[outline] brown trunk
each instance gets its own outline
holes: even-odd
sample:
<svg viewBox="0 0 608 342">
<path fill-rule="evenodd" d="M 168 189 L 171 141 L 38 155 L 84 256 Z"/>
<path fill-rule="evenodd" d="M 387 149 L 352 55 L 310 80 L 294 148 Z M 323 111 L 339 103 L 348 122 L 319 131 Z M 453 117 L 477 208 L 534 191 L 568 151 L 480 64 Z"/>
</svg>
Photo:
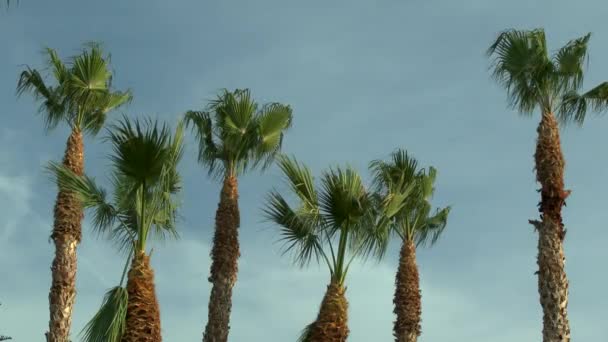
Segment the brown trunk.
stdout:
<svg viewBox="0 0 608 342">
<path fill-rule="evenodd" d="M 349 334 L 348 323 L 348 303 L 345 294 L 346 289 L 336 281 L 332 281 L 328 286 L 320 308 L 319 313 L 317 318 L 310 327 L 307 337 L 306 342 L 345 342 Z"/>
<path fill-rule="evenodd" d="M 154 281 L 154 273 L 150 265 L 150 257 L 141 251 L 134 256 L 128 276 L 127 286 L 128 298 L 125 332 L 122 337 L 121 342 L 162 342 L 159 305 L 156 297 Z"/>
<path fill-rule="evenodd" d="M 211 255 L 212 261 L 209 280 L 212 284 L 212 288 L 208 308 L 208 320 L 203 337 L 203 342 L 227 342 L 230 327 L 229 323 L 232 304 L 232 290 L 237 280 L 239 251 L 238 230 L 240 223 L 240 218 L 238 204 L 238 185 L 236 177 L 229 176 L 225 178 L 221 192 L 220 200 L 216 214 L 216 223 Z"/>
<path fill-rule="evenodd" d="M 416 263 L 416 257 L 415 244 L 409 240 L 405 240 L 401 248 L 399 264 L 395 282 L 396 287 L 393 301 L 394 305 L 394 312 L 397 317 L 394 323 L 393 334 L 396 342 L 416 342 L 421 333 L 421 296 L 418 269 Z"/>
<path fill-rule="evenodd" d="M 570 192 L 564 190 L 564 169 L 565 163 L 561 149 L 558 124 L 553 114 L 549 113 L 544 113 L 538 128 L 538 138 L 535 157 L 537 180 L 541 185 L 541 201 L 538 205 L 542 222 L 532 221 L 539 233 L 538 252 L 537 262 L 539 267 L 538 276 L 538 289 L 540 296 L 540 301 L 543 311 L 543 342 L 570 342 L 570 329 L 567 314 L 568 292 L 568 282 L 565 271 L 565 257 L 563 247 L 565 231 L 562 221 L 561 210 L 566 198 Z"/>
<path fill-rule="evenodd" d="M 81 224 L 83 217 L 83 209 L 81 204 L 74 194 L 60 190 L 57 196 L 54 211 L 54 225 L 51 237 L 55 245 L 55 255 L 51 266 L 52 282 L 49 294 L 49 305 L 50 313 L 49 330 L 46 334 L 47 342 L 68 342 L 70 333 L 72 310 L 74 304 L 76 292 L 75 286 L 76 282 L 77 260 L 76 250 L 81 238 Z M 82 175 L 84 170 L 83 143 L 83 137 L 81 131 L 73 130 L 68 139 L 63 161 L 63 165 L 78 175 Z"/>
</svg>

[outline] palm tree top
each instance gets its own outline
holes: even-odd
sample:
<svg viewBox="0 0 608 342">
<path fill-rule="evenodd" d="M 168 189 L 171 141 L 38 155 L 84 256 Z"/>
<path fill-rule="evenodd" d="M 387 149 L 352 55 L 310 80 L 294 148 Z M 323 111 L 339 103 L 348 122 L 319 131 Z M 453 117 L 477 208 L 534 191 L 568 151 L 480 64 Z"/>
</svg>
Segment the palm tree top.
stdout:
<svg viewBox="0 0 608 342">
<path fill-rule="evenodd" d="M 604 82 L 586 92 L 579 93 L 582 87 L 584 78 L 584 69 L 588 60 L 588 44 L 591 33 L 570 41 L 551 55 L 548 51 L 544 29 L 540 29 L 520 30 L 511 29 L 501 32 L 493 44 L 489 47 L 487 54 L 492 60 L 491 68 L 493 78 L 507 90 L 509 105 L 524 115 L 531 115 L 537 107 L 544 113 L 556 113 L 563 123 L 573 121 L 582 124 L 589 106 L 596 112 L 602 112 L 608 109 L 608 82 Z"/>
<path fill-rule="evenodd" d="M 315 186 L 313 177 L 309 168 L 299 163 L 292 157 L 280 156 L 277 161 L 280 168 L 284 174 L 291 192 L 297 199 L 297 206 L 293 208 L 278 191 L 274 190 L 270 192 L 264 212 L 267 219 L 279 226 L 284 253 L 293 252 L 294 260 L 301 267 L 308 265 L 313 259 L 317 261 L 324 260 L 328 265 L 331 275 L 342 283 L 353 257 L 365 255 L 367 250 L 374 247 L 373 237 L 379 218 L 383 215 L 389 215 L 390 208 L 397 207 L 404 198 L 395 196 L 379 203 L 367 189 L 358 173 L 350 167 L 339 167 L 331 168 L 322 173 L 319 186 Z M 347 263 L 344 258 L 347 250 L 350 251 L 351 259 Z"/>
<path fill-rule="evenodd" d="M 254 168 L 260 165 L 264 168 L 268 167 L 281 148 L 285 131 L 291 126 L 292 118 L 292 110 L 290 106 L 277 103 L 271 103 L 260 106 L 252 98 L 249 89 L 237 89 L 231 92 L 225 89 L 214 100 L 210 102 L 205 111 L 188 111 L 185 115 L 186 126 L 192 125 L 198 142 L 199 151 L 198 156 L 199 162 L 209 168 L 209 174 L 219 176 L 226 174 L 238 175 L 250 168 Z"/>
<path fill-rule="evenodd" d="M 385 234 L 383 238 L 377 239 L 385 243 L 377 247 L 377 252 L 384 253 L 388 245 L 388 235 L 395 233 L 403 240 L 415 241 L 417 245 L 432 245 L 437 241 L 447 224 L 447 220 L 451 207 L 447 207 L 431 212 L 432 208 L 430 202 L 435 190 L 434 185 L 438 171 L 432 166 L 427 169 L 419 168 L 417 160 L 409 155 L 405 150 L 399 149 L 390 154 L 390 161 L 378 160 L 370 161 L 370 168 L 372 172 L 376 191 L 382 196 L 388 197 L 396 191 L 402 191 L 409 188 L 411 190 L 403 205 L 393 217 L 390 223 L 382 227 L 378 234 Z"/>
<path fill-rule="evenodd" d="M 110 202 L 107 198 L 107 191 L 98 185 L 93 178 L 86 175 L 78 177 L 65 167 L 57 163 L 50 163 L 49 168 L 59 187 L 77 193 L 84 206 L 93 210 L 93 227 L 99 233 L 108 234 L 121 251 L 131 251 L 135 242 L 139 243 L 140 250 L 144 247 L 150 230 L 158 238 L 163 239 L 167 235 L 178 237 L 175 225 L 178 205 L 175 195 L 181 190 L 181 181 L 177 168 L 183 153 L 183 123 L 179 123 L 173 136 L 165 124 L 161 126 L 151 120 L 133 121 L 124 116 L 120 123 L 110 126 L 108 139 L 113 147 L 113 153 L 110 157 L 113 166 L 110 178 L 113 190 L 113 198 Z"/>
<path fill-rule="evenodd" d="M 45 116 L 45 130 L 52 130 L 61 122 L 65 122 L 73 129 L 82 130 L 94 135 L 98 133 L 103 126 L 108 113 L 131 101 L 132 96 L 130 91 L 112 91 L 112 75 L 109 64 L 110 56 L 103 53 L 100 44 L 94 43 L 88 43 L 79 55 L 72 57 L 66 64 L 61 60 L 55 50 L 50 48 L 44 49 L 48 59 L 49 68 L 54 79 L 54 85 L 45 83 L 44 78 L 39 71 L 28 66 L 20 75 L 17 87 L 17 93 L 19 97 L 24 93 L 31 93 L 37 101 L 41 102 L 39 112 Z"/>
</svg>

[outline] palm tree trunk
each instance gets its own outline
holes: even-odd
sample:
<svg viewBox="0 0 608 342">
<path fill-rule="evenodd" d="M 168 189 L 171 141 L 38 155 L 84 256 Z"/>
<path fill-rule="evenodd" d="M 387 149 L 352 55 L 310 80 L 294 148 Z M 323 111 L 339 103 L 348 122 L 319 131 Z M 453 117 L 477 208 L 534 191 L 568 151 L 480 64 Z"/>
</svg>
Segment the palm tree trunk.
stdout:
<svg viewBox="0 0 608 342">
<path fill-rule="evenodd" d="M 76 249 L 81 240 L 81 224 L 83 217 L 83 209 L 81 203 L 72 193 L 60 190 L 57 197 L 54 209 L 54 225 L 51 237 L 55 245 L 55 255 L 51 266 L 52 282 L 49 295 L 49 305 L 50 313 L 49 330 L 46 334 L 46 342 L 68 342 L 70 333 L 72 313 L 76 292 L 76 282 L 77 260 Z M 68 139 L 63 161 L 63 165 L 77 175 L 82 175 L 84 170 L 83 141 L 82 132 L 74 129 Z"/>
<path fill-rule="evenodd" d="M 307 335 L 306 342 L 345 342 L 349 336 L 348 321 L 348 303 L 345 294 L 346 289 L 336 281 L 332 280 L 328 287 L 320 307 L 319 313 L 316 321 L 311 324 L 310 329 Z"/>
<path fill-rule="evenodd" d="M 238 182 L 235 176 L 230 175 L 225 178 L 221 192 L 219 205 L 216 214 L 216 224 L 211 255 L 212 261 L 209 280 L 212 284 L 212 288 L 208 308 L 208 320 L 203 337 L 203 342 L 227 342 L 230 327 L 229 323 L 232 304 L 232 290 L 237 280 L 238 266 L 238 259 L 240 255 L 238 236 L 238 230 L 240 223 L 240 217 L 238 205 Z"/>
<path fill-rule="evenodd" d="M 410 240 L 405 240 L 401 248 L 399 264 L 395 282 L 396 287 L 393 301 L 394 305 L 394 312 L 397 317 L 394 323 L 393 334 L 396 342 L 416 342 L 421 333 L 421 297 L 419 275 L 418 268 L 416 264 L 416 257 L 415 244 Z"/>
<path fill-rule="evenodd" d="M 159 305 L 156 297 L 154 281 L 154 273 L 150 264 L 150 257 L 141 250 L 135 253 L 128 276 L 127 285 L 128 299 L 125 332 L 122 337 L 121 342 L 162 342 Z"/>
<path fill-rule="evenodd" d="M 539 233 L 538 252 L 537 262 L 539 267 L 538 276 L 538 289 L 540 296 L 540 301 L 543 311 L 543 342 L 570 342 L 570 329 L 567 314 L 568 292 L 568 282 L 565 271 L 565 257 L 563 247 L 563 242 L 566 231 L 562 223 L 561 210 L 570 191 L 564 191 L 564 169 L 565 163 L 561 149 L 558 124 L 555 117 L 552 113 L 544 113 L 538 128 L 538 138 L 535 157 L 537 180 L 541 185 L 541 200 L 539 207 L 542 222 L 532 221 Z"/>
</svg>

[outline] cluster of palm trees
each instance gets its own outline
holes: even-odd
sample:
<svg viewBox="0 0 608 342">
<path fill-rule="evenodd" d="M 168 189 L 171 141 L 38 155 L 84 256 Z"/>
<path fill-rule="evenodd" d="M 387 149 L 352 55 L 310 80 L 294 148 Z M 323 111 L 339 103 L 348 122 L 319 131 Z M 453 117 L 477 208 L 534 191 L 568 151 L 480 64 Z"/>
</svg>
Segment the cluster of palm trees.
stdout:
<svg viewBox="0 0 608 342">
<path fill-rule="evenodd" d="M 47 167 L 59 189 L 55 205 L 52 238 L 55 245 L 49 301 L 50 315 L 47 342 L 66 342 L 70 340 L 71 318 L 76 293 L 77 249 L 82 233 L 81 225 L 85 208 L 91 214 L 94 230 L 109 238 L 126 257 L 120 283 L 107 292 L 99 310 L 83 330 L 83 341 L 161 341 L 160 309 L 156 296 L 148 240 L 177 236 L 176 218 L 179 210 L 178 194 L 182 186 L 177 168 L 183 153 L 184 130 L 190 128 L 198 141 L 198 159 L 213 178 L 223 181 L 215 221 L 209 281 L 212 285 L 208 307 L 208 319 L 203 334 L 203 342 L 226 342 L 229 336 L 232 293 L 238 274 L 240 216 L 238 198 L 238 177 L 248 171 L 277 164 L 287 182 L 292 201 L 276 190 L 269 191 L 263 215 L 278 228 L 285 251 L 293 254 L 296 265 L 305 266 L 312 262 L 325 263 L 329 271 L 329 281 L 316 319 L 301 331 L 300 342 L 346 341 L 349 334 L 346 283 L 349 266 L 355 258 L 383 258 L 392 237 L 402 241 L 395 282 L 393 335 L 398 342 L 415 342 L 421 334 L 421 295 L 416 253 L 417 246 L 434 244 L 446 226 L 450 208 L 433 209 L 431 203 L 437 171 L 434 167 L 423 168 L 406 150 L 396 149 L 387 160 L 375 160 L 368 164 L 374 181 L 367 186 L 357 171 L 350 167 L 333 167 L 323 171 L 316 182 L 311 170 L 294 158 L 281 153 L 282 140 L 292 123 L 292 107 L 281 103 L 258 104 L 247 89 L 224 90 L 203 110 L 186 112 L 173 131 L 168 125 L 149 119 L 131 119 L 125 116 L 107 128 L 106 140 L 112 149 L 108 170 L 111 192 L 106 190 L 84 172 L 84 132 L 94 136 L 103 128 L 108 114 L 132 100 L 131 92 L 113 90 L 109 61 L 97 44 L 89 44 L 81 54 L 64 63 L 53 49 L 46 49 L 54 85 L 48 85 L 39 71 L 28 67 L 22 72 L 17 86 L 18 94 L 29 93 L 38 101 L 48 130 L 63 122 L 71 129 L 62 163 L 51 162 Z M 563 240 L 566 232 L 561 219 L 561 209 L 569 192 L 564 189 L 563 175 L 564 161 L 560 146 L 558 120 L 583 122 L 588 107 L 600 112 L 608 107 L 608 82 L 579 94 L 590 35 L 573 40 L 552 55 L 548 52 L 543 29 L 526 31 L 510 30 L 502 32 L 488 50 L 494 77 L 507 91 L 511 106 L 528 115 L 538 108 L 541 112 L 535 160 L 537 179 L 541 186 L 540 221 L 530 220 L 539 233 L 538 256 L 538 288 L 543 314 L 543 342 L 566 342 L 571 339 L 567 315 L 568 283 L 564 268 Z"/>
</svg>

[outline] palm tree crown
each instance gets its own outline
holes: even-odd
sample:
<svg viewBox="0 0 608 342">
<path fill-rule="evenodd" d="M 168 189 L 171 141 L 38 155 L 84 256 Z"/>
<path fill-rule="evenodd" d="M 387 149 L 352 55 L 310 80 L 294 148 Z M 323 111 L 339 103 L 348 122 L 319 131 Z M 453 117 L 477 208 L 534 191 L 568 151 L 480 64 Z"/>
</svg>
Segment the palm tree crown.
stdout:
<svg viewBox="0 0 608 342">
<path fill-rule="evenodd" d="M 225 90 L 213 101 L 209 105 L 206 111 L 188 111 L 185 116 L 186 125 L 193 125 L 199 144 L 198 161 L 209 167 L 209 174 L 221 175 L 225 174 L 238 175 L 250 168 L 261 164 L 265 168 L 272 162 L 272 158 L 280 151 L 285 130 L 290 127 L 292 120 L 292 111 L 290 106 L 277 103 L 266 104 L 260 108 L 252 98 L 249 89 L 238 89 L 232 92 Z"/>
<path fill-rule="evenodd" d="M 405 151 L 400 149 L 392 153 L 390 162 L 375 160 L 370 163 L 376 191 L 384 196 L 396 191 L 402 191 L 407 187 L 412 187 L 412 191 L 399 212 L 393 217 L 392 224 L 384 226 L 397 234 L 403 240 L 414 241 L 419 245 L 435 243 L 447 225 L 447 218 L 451 208 L 436 209 L 435 214 L 430 213 L 432 207 L 429 201 L 434 192 L 434 183 L 436 179 L 437 172 L 435 168 L 431 167 L 427 170 L 418 168 L 418 162 Z"/>
<path fill-rule="evenodd" d="M 33 94 L 37 100 L 41 100 L 40 111 L 45 117 L 45 126 L 46 130 L 52 130 L 61 122 L 65 122 L 73 129 L 93 134 L 97 134 L 103 126 L 107 113 L 130 101 L 132 97 L 130 91 L 112 91 L 112 75 L 109 68 L 109 56 L 104 56 L 99 44 L 91 43 L 88 50 L 84 50 L 80 55 L 73 57 L 67 65 L 61 61 L 55 50 L 47 48 L 48 60 L 56 85 L 47 85 L 39 71 L 29 67 L 21 73 L 17 88 L 18 95 L 28 92 Z"/>
<path fill-rule="evenodd" d="M 367 190 L 357 172 L 350 167 L 330 169 L 322 174 L 320 187 L 315 188 L 313 177 L 309 169 L 292 158 L 280 157 L 278 163 L 286 178 L 291 191 L 299 200 L 296 208 L 291 207 L 283 196 L 276 191 L 270 193 L 267 206 L 264 210 L 267 218 L 280 227 L 281 239 L 284 243 L 284 252 L 293 251 L 296 263 L 303 267 L 314 259 L 318 261 L 324 260 L 328 266 L 332 279 L 343 285 L 350 263 L 357 255 L 363 255 L 374 248 L 377 227 L 382 218 L 389 218 L 401 209 L 408 191 L 379 200 Z M 347 250 L 351 252 L 350 261 L 346 259 Z"/>
<path fill-rule="evenodd" d="M 584 77 L 584 69 L 587 58 L 588 43 L 591 34 L 572 40 L 550 56 L 546 42 L 544 29 L 524 30 L 509 29 L 501 33 L 487 51 L 488 56 L 493 58 L 492 70 L 494 78 L 507 89 L 510 105 L 524 115 L 529 115 L 538 107 L 545 113 L 556 113 L 562 122 L 574 121 L 580 124 L 584 121 L 588 106 L 597 111 L 605 111 L 608 107 L 608 82 L 604 82 L 586 92 L 580 93 Z"/>
</svg>

